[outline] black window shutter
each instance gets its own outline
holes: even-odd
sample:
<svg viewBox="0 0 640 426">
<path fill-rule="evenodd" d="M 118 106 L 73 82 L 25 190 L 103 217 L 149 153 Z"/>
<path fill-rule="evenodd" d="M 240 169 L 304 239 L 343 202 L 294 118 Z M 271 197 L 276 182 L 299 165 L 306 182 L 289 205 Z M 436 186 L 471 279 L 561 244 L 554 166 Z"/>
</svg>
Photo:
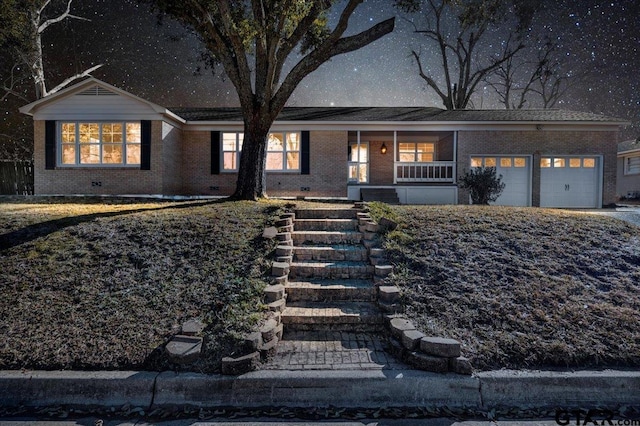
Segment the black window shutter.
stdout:
<svg viewBox="0 0 640 426">
<path fill-rule="evenodd" d="M 141 120 L 141 163 L 140 170 L 151 170 L 151 120 Z"/>
<path fill-rule="evenodd" d="M 52 120 L 47 120 L 45 123 L 45 169 L 51 170 L 56 168 L 56 141 L 57 137 L 56 132 L 56 121 Z"/>
<path fill-rule="evenodd" d="M 217 131 L 211 131 L 211 174 L 214 175 L 220 174 L 220 162 L 221 140 L 221 132 Z"/>
<path fill-rule="evenodd" d="M 306 175 L 310 174 L 310 131 L 302 131 L 301 134 L 301 174 Z"/>
</svg>

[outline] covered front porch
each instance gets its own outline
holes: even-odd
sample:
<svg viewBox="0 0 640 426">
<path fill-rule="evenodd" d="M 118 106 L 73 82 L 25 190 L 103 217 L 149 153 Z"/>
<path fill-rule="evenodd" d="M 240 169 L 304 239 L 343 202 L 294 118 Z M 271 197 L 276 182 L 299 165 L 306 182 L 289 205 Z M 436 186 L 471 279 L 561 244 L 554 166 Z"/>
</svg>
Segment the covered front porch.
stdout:
<svg viewBox="0 0 640 426">
<path fill-rule="evenodd" d="M 348 199 L 361 200 L 361 189 L 368 188 L 392 189 L 396 191 L 400 204 L 457 204 L 456 169 L 456 132 L 450 131 L 350 131 L 348 135 Z"/>
</svg>

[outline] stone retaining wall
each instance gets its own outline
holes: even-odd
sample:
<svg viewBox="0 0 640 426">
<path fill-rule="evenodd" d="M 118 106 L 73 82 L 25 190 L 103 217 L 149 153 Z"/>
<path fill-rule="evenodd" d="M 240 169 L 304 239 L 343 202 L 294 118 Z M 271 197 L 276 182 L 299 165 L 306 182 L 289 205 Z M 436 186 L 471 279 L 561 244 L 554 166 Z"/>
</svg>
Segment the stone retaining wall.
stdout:
<svg viewBox="0 0 640 426">
<path fill-rule="evenodd" d="M 417 330 L 413 323 L 400 314 L 404 310 L 401 301 L 401 291 L 397 286 L 391 285 L 387 282 L 393 271 L 393 266 L 389 264 L 386 258 L 384 249 L 379 248 L 380 234 L 386 230 L 393 229 L 397 226 L 393 221 L 383 218 L 377 224 L 367 212 L 358 213 L 359 229 L 365 236 L 364 244 L 369 250 L 370 263 L 375 266 L 375 274 L 374 281 L 377 287 L 378 306 L 387 313 L 386 322 L 390 347 L 392 355 L 417 369 L 440 373 L 452 372 L 468 375 L 472 374 L 472 368 L 469 360 L 461 355 L 460 343 L 456 340 L 439 337 L 428 336 Z"/>
<path fill-rule="evenodd" d="M 289 271 L 293 256 L 293 242 L 291 238 L 295 213 L 284 213 L 276 222 L 274 227 L 267 228 L 263 233 L 263 238 L 276 239 L 278 243 L 276 250 L 276 259 L 272 264 L 271 275 L 272 279 L 270 285 L 266 286 L 263 293 L 264 301 L 268 308 L 269 312 L 266 322 L 257 330 L 245 336 L 244 347 L 240 355 L 224 357 L 222 361 L 222 374 L 231 375 L 243 374 L 256 369 L 259 365 L 261 360 L 265 360 L 275 354 L 278 342 L 282 339 L 283 331 L 283 325 L 281 321 L 281 314 L 286 306 L 286 296 L 284 284 L 288 281 Z"/>
</svg>

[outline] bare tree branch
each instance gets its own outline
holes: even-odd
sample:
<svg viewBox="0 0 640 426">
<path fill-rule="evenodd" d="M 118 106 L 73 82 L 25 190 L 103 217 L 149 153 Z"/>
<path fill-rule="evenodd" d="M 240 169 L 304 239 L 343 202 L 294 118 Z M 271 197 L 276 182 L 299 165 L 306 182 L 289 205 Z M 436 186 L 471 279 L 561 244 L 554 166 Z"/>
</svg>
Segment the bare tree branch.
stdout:
<svg viewBox="0 0 640 426">
<path fill-rule="evenodd" d="M 321 65 L 331 58 L 335 56 L 353 51 L 367 45 L 394 30 L 395 18 L 390 18 L 364 31 L 353 36 L 338 39 L 333 45 L 329 44 L 324 44 L 310 53 L 298 62 L 287 76 L 274 96 L 272 107 L 274 110 L 279 112 L 302 79 L 315 70 Z"/>
<path fill-rule="evenodd" d="M 418 30 L 414 32 L 424 35 L 427 40 L 436 44 L 439 54 L 445 83 L 438 84 L 434 77 L 425 73 L 419 57 L 414 50 L 413 55 L 417 62 L 419 74 L 441 99 L 446 109 L 464 109 L 469 105 L 478 85 L 482 80 L 524 47 L 521 43 L 515 46 L 510 42 L 505 43 L 497 55 L 492 55 L 490 62 L 482 61 L 479 54 L 482 48 L 481 42 L 486 39 L 490 26 L 504 23 L 504 16 L 507 16 L 505 6 L 495 2 L 490 5 L 498 5 L 500 14 L 495 16 L 493 7 L 484 7 L 484 4 L 459 2 L 448 0 L 427 0 L 427 16 L 433 20 L 427 29 Z M 454 30 L 451 26 L 455 19 L 457 26 Z"/>
<path fill-rule="evenodd" d="M 15 73 L 19 66 L 18 62 L 11 67 L 10 76 L 6 79 L 3 85 L 2 89 L 5 93 L 3 95 L 0 99 L 0 101 L 4 101 L 11 95 L 12 95 L 26 102 L 30 102 L 28 98 L 15 90 L 15 87 L 21 83 L 24 82 L 25 78 L 18 78 Z"/>
<path fill-rule="evenodd" d="M 42 23 L 38 27 L 38 33 L 40 34 L 46 30 L 49 26 L 62 21 L 67 18 L 77 19 L 79 20 L 90 21 L 90 19 L 85 18 L 70 14 L 70 10 L 73 0 L 68 0 L 66 11 L 57 17 L 49 19 Z M 50 2 L 50 0 L 47 0 L 44 4 L 42 8 L 39 9 L 37 15 L 38 23 L 41 19 L 41 15 L 46 7 Z"/>
<path fill-rule="evenodd" d="M 90 75 L 90 73 L 98 69 L 103 66 L 103 64 L 99 64 L 73 76 L 67 78 L 62 82 L 52 89 L 48 91 L 49 95 L 53 94 L 57 92 L 66 86 L 70 83 L 78 79 L 86 77 Z"/>
</svg>

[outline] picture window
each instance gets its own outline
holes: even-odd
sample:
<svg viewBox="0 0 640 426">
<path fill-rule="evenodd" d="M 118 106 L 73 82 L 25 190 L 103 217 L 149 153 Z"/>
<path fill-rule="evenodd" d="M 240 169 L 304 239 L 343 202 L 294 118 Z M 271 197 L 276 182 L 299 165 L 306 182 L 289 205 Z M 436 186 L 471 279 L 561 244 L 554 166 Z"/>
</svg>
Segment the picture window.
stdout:
<svg viewBox="0 0 640 426">
<path fill-rule="evenodd" d="M 59 164 L 66 166 L 105 165 L 109 166 L 126 165 L 140 165 L 141 159 L 141 124 L 137 122 L 61 122 L 59 126 L 59 139 L 60 145 Z"/>
</svg>

